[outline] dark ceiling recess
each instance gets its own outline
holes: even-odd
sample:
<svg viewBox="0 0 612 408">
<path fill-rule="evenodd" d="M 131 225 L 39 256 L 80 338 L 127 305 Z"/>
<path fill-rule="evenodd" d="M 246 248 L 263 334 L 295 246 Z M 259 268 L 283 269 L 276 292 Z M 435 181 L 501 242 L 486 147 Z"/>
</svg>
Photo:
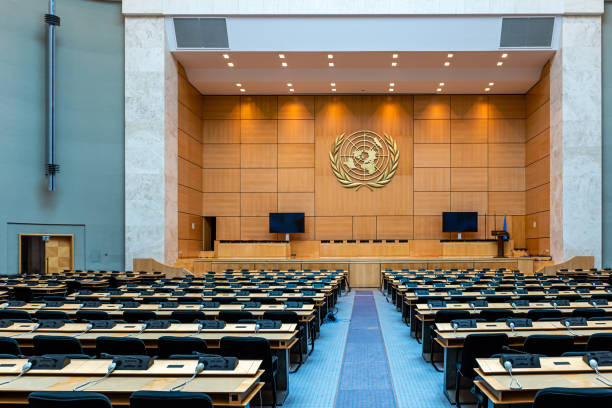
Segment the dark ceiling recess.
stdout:
<svg viewBox="0 0 612 408">
<path fill-rule="evenodd" d="M 188 48 L 227 49 L 229 47 L 226 22 L 226 18 L 174 18 L 174 23 L 177 49 Z"/>
<path fill-rule="evenodd" d="M 521 48 L 532 48 L 551 47 L 555 17 L 521 17 L 519 18 L 502 18 L 502 28 L 500 42 L 500 47 Z"/>
</svg>

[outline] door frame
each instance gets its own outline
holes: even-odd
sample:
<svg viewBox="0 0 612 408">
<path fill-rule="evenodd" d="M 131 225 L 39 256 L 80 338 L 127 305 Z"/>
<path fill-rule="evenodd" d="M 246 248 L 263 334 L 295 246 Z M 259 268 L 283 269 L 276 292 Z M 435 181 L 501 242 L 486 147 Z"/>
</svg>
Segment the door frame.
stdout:
<svg viewBox="0 0 612 408">
<path fill-rule="evenodd" d="M 21 261 L 22 253 L 22 248 L 21 246 L 22 242 L 21 238 L 24 237 L 40 236 L 59 237 L 69 237 L 70 239 L 71 250 L 70 259 L 71 270 L 74 269 L 74 234 L 38 234 L 22 233 L 18 233 L 18 272 L 20 276 L 22 273 L 22 265 Z M 46 267 L 46 262 L 45 265 L 45 275 L 47 274 Z"/>
</svg>

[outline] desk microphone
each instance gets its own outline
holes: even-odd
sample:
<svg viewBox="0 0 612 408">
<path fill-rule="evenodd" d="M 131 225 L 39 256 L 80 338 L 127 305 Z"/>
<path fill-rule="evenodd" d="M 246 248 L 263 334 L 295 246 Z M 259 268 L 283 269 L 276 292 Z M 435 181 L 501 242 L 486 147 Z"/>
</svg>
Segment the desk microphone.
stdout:
<svg viewBox="0 0 612 408">
<path fill-rule="evenodd" d="M 101 378 L 97 380 L 90 380 L 78 385 L 73 388 L 73 392 L 80 391 L 85 390 L 83 389 L 88 388 L 100 382 L 109 377 L 111 373 L 115 370 L 117 363 L 113 360 L 109 365 L 107 371 L 107 373 Z"/>
<path fill-rule="evenodd" d="M 514 334 L 515 323 L 514 322 L 510 322 L 508 325 L 511 329 L 512 334 Z"/>
<path fill-rule="evenodd" d="M 509 372 L 510 376 L 510 381 L 509 388 L 514 390 L 518 390 L 522 389 L 522 386 L 518 378 L 515 378 L 512 373 L 512 363 L 509 361 L 505 361 L 504 364 L 504 368 Z M 515 385 L 513 384 L 516 383 Z"/>
<path fill-rule="evenodd" d="M 552 305 L 555 310 L 556 310 L 558 305 L 557 302 L 554 301 L 550 303 L 552 304 Z"/>
<path fill-rule="evenodd" d="M 458 327 L 458 324 L 456 323 L 452 323 L 453 333 L 454 336 L 456 336 L 456 332 Z"/>
<path fill-rule="evenodd" d="M 3 385 L 14 381 L 18 379 L 22 376 L 28 371 L 29 371 L 32 366 L 32 364 L 29 360 L 28 362 L 26 362 L 22 368 L 21 372 L 15 377 L 13 378 L 0 383 L 0 385 Z"/>
<path fill-rule="evenodd" d="M 199 323 L 198 326 L 197 332 L 194 334 L 192 334 L 185 337 L 190 337 L 199 335 L 201 331 L 204 327 L 204 325 L 203 323 Z"/>
<path fill-rule="evenodd" d="M 170 387 L 170 391 L 179 391 L 186 385 L 194 379 L 200 372 L 204 370 L 205 366 L 203 362 L 199 362 L 196 367 L 195 370 L 194 374 L 187 380 L 178 385 L 171 388 Z"/>
<path fill-rule="evenodd" d="M 570 326 L 570 322 L 566 320 L 564 323 L 565 326 L 570 333 L 571 334 L 575 336 L 579 335 L 574 331 L 572 330 Z"/>
<path fill-rule="evenodd" d="M 255 323 L 255 333 L 259 332 L 259 331 L 261 327 L 262 326 L 258 323 Z"/>
<path fill-rule="evenodd" d="M 609 381 L 609 380 L 602 376 L 598 369 L 598 363 L 596 359 L 590 359 L 589 362 L 590 367 L 596 372 L 596 379 L 604 384 L 608 386 L 612 386 L 612 382 Z"/>
<path fill-rule="evenodd" d="M 27 334 L 32 333 L 37 330 L 40 326 L 40 323 L 36 323 L 31 330 L 27 332 L 19 333 L 10 336 L 8 337 L 13 338 L 19 336 L 23 334 Z"/>
<path fill-rule="evenodd" d="M 516 311 L 518 312 L 518 308 L 515 302 L 512 302 L 511 305 L 515 310 Z"/>
<path fill-rule="evenodd" d="M 144 332 L 148 327 L 149 324 L 146 321 L 142 326 L 140 331 L 134 334 L 127 335 L 126 337 L 131 337 L 138 336 Z"/>
<path fill-rule="evenodd" d="M 93 328 L 93 324 L 89 323 L 86 327 L 84 331 L 77 334 L 73 337 L 77 337 L 82 335 L 86 333 Z"/>
<path fill-rule="evenodd" d="M 502 345 L 502 350 L 507 351 L 509 351 L 513 353 L 525 354 L 526 355 L 531 355 L 532 353 L 527 352 L 509 347 L 504 345 L 503 347 Z"/>
</svg>

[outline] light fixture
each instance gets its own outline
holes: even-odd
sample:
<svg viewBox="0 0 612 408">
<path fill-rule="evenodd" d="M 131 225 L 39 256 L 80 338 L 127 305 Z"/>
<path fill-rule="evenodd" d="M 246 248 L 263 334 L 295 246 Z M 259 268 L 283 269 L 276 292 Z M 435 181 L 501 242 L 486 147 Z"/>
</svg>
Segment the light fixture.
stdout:
<svg viewBox="0 0 612 408">
<path fill-rule="evenodd" d="M 442 88 L 437 88 L 436 90 L 437 92 L 441 92 L 442 90 Z"/>
<path fill-rule="evenodd" d="M 391 65 L 392 67 L 396 67 L 397 66 L 397 62 L 392 62 Z"/>
<path fill-rule="evenodd" d="M 398 54 L 396 53 L 395 52 L 392 56 L 393 59 L 397 59 L 398 58 Z"/>
<path fill-rule="evenodd" d="M 336 92 L 336 88 L 332 88 L 331 90 L 332 92 Z"/>
<path fill-rule="evenodd" d="M 394 87 L 395 85 L 395 83 L 394 82 L 390 82 L 389 85 L 390 87 Z"/>
<path fill-rule="evenodd" d="M 450 53 L 446 56 L 449 58 L 453 58 L 454 56 L 454 54 L 452 53 Z"/>
<path fill-rule="evenodd" d="M 294 89 L 292 88 L 289 89 L 290 92 L 294 92 Z"/>
<path fill-rule="evenodd" d="M 487 85 L 492 86 L 494 85 L 494 82 L 488 82 L 490 83 Z"/>
<path fill-rule="evenodd" d="M 287 86 L 290 87 L 292 86 L 292 83 L 287 83 Z"/>
<path fill-rule="evenodd" d="M 281 63 L 282 67 L 287 67 L 288 64 L 285 62 L 283 62 Z"/>
<path fill-rule="evenodd" d="M 439 85 L 441 87 L 445 85 L 445 83 L 444 82 L 440 82 Z"/>
<path fill-rule="evenodd" d="M 337 83 L 333 82 L 329 84 L 333 87 L 337 86 L 336 85 L 336 84 Z"/>
<path fill-rule="evenodd" d="M 278 55 L 280 59 L 284 59 L 285 57 L 285 55 L 284 54 L 280 54 Z"/>
<path fill-rule="evenodd" d="M 245 92 L 245 90 L 246 89 L 242 88 L 241 87 L 240 92 Z"/>
<path fill-rule="evenodd" d="M 488 87 L 484 89 L 486 91 L 484 92 L 489 92 L 490 90 L 490 88 Z"/>
<path fill-rule="evenodd" d="M 235 84 L 237 87 L 241 87 L 243 85 L 241 83 L 237 83 Z"/>
<path fill-rule="evenodd" d="M 328 65 L 330 67 L 334 67 L 334 63 L 333 62 L 329 62 Z"/>
<path fill-rule="evenodd" d="M 394 90 L 394 88 L 389 88 L 389 92 L 393 92 Z"/>
<path fill-rule="evenodd" d="M 233 62 L 229 62 L 227 63 L 228 67 L 234 67 L 234 63 Z"/>
<path fill-rule="evenodd" d="M 450 63 L 451 62 L 448 61 L 444 62 L 444 66 L 448 67 L 449 65 L 450 67 Z"/>
<path fill-rule="evenodd" d="M 497 64 L 497 66 L 502 66 L 503 64 L 503 62 L 502 61 L 498 61 Z"/>
<path fill-rule="evenodd" d="M 508 56 L 508 54 L 507 53 L 503 53 L 501 56 L 501 58 L 507 58 Z"/>
<path fill-rule="evenodd" d="M 333 59 L 334 58 L 333 54 L 328 54 L 327 57 L 329 59 Z"/>
<path fill-rule="evenodd" d="M 223 54 L 223 58 L 225 59 L 229 59 L 231 57 L 227 54 Z"/>
</svg>

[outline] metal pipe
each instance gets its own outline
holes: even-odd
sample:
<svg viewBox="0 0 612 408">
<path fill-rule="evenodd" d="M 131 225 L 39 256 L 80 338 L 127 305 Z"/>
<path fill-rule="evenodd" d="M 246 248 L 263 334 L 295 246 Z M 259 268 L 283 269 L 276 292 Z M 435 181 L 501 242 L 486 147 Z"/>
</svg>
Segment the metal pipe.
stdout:
<svg viewBox="0 0 612 408">
<path fill-rule="evenodd" d="M 48 26 L 47 47 L 47 139 L 47 153 L 46 170 L 48 177 L 48 191 L 55 191 L 55 175 L 57 168 L 55 164 L 55 73 L 55 21 L 52 17 L 55 13 L 55 4 L 54 0 L 49 0 L 49 13 L 45 19 Z"/>
</svg>

